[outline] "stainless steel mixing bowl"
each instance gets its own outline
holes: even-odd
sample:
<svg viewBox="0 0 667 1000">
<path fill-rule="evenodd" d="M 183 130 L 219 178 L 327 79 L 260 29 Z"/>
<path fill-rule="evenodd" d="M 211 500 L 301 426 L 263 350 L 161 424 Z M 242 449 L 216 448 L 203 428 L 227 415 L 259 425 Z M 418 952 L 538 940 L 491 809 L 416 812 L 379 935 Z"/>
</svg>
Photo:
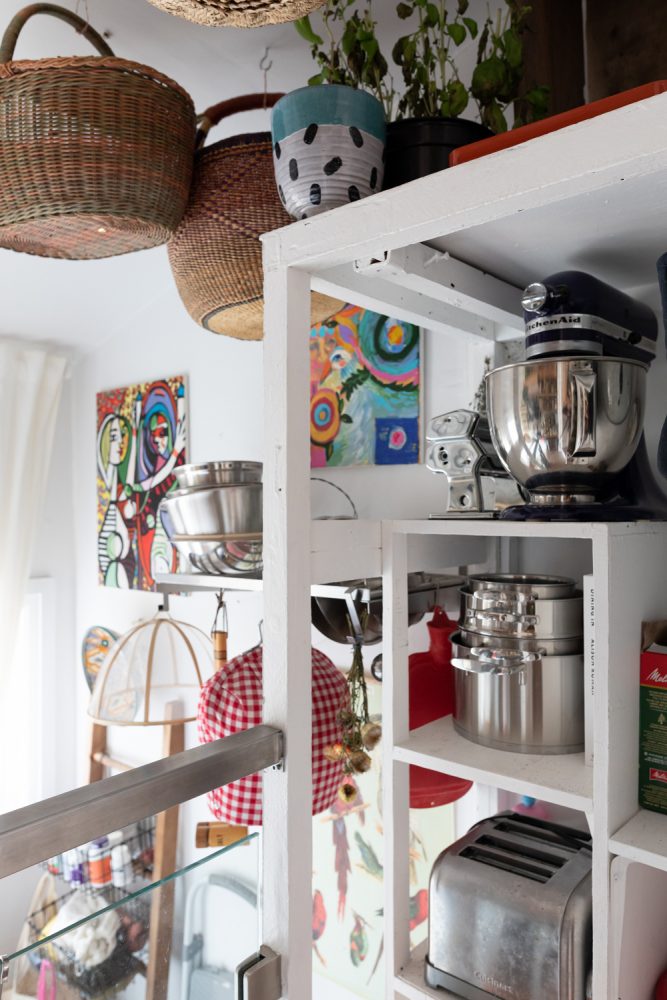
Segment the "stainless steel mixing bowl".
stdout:
<svg viewBox="0 0 667 1000">
<path fill-rule="evenodd" d="M 513 364 L 496 369 L 486 375 L 488 413 L 492 437 L 500 460 L 511 475 L 528 490 L 533 503 L 591 502 L 612 496 L 614 478 L 632 458 L 641 437 L 645 407 L 647 366 L 637 361 L 595 357 L 560 357 Z"/>
<path fill-rule="evenodd" d="M 177 535 L 200 536 L 214 535 L 255 536 L 262 534 L 262 483 L 246 483 L 191 490 L 179 490 L 168 496 L 161 502 L 170 517 Z"/>
<path fill-rule="evenodd" d="M 214 461 L 209 463 L 184 465 L 174 468 L 174 475 L 180 489 L 191 488 L 199 488 L 220 485 L 261 482 L 263 468 L 262 463 L 251 461 Z"/>
<path fill-rule="evenodd" d="M 199 572 L 210 574 L 236 575 L 261 577 L 263 565 L 263 549 L 261 536 L 240 540 L 221 536 L 217 538 L 199 539 L 195 536 L 174 535 L 172 539 L 173 545 L 186 557 L 193 568 Z"/>
</svg>

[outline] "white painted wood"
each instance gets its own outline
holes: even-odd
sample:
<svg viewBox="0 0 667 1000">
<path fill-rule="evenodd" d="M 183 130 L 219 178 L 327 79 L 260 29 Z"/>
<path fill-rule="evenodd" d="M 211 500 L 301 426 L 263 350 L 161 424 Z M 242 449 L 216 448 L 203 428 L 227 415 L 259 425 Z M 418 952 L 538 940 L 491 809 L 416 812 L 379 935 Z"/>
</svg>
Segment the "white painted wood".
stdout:
<svg viewBox="0 0 667 1000">
<path fill-rule="evenodd" d="M 382 572 L 381 543 L 381 525 L 379 521 L 363 519 L 353 520 L 333 520 L 313 520 L 311 526 L 311 577 L 314 582 L 329 582 L 371 576 L 380 576 Z"/>
<path fill-rule="evenodd" d="M 636 814 L 639 714 L 639 668 L 641 621 L 664 617 L 664 576 L 667 553 L 667 523 L 644 523 L 636 526 L 609 526 L 607 539 L 601 534 L 593 541 L 593 570 L 596 600 L 595 641 L 597 666 L 594 723 L 594 800 L 593 889 L 596 919 L 594 923 L 594 991 L 597 996 L 608 996 L 613 972 L 608 936 L 610 924 L 609 838 Z"/>
<path fill-rule="evenodd" d="M 310 286 L 308 275 L 290 268 L 265 272 L 265 330 L 264 355 L 265 404 L 264 505 L 264 721 L 282 728 L 286 735 L 285 771 L 270 770 L 264 777 L 262 908 L 262 940 L 282 956 L 283 995 L 291 1000 L 311 1000 L 312 958 L 311 938 L 312 894 L 311 882 L 312 826 L 310 595 L 309 370 Z"/>
<path fill-rule="evenodd" d="M 667 966 L 667 937 L 664 930 L 667 925 L 667 874 L 656 873 L 654 869 L 617 857 L 611 865 L 611 912 L 610 949 L 611 979 L 609 996 L 617 1000 L 653 1000 L 655 983 Z"/>
<path fill-rule="evenodd" d="M 641 809 L 609 839 L 609 852 L 631 861 L 636 862 L 667 872 L 667 816 Z"/>
<path fill-rule="evenodd" d="M 655 208 L 667 180 L 667 95 L 659 95 L 461 166 L 441 172 L 265 235 L 267 262 L 307 266 L 313 272 L 361 258 L 380 257 L 384 252 L 484 226 L 491 233 L 494 223 L 523 214 L 536 223 L 543 208 L 564 203 L 571 207 L 575 225 L 543 231 L 533 246 L 547 249 L 557 269 L 595 238 L 596 246 L 614 247 L 617 273 L 622 274 L 623 251 L 618 242 L 618 232 L 645 233 L 645 244 L 664 244 L 664 221 Z M 486 260 L 471 262 L 502 276 L 502 259 L 495 250 Z M 575 221 L 581 207 L 596 224 L 578 231 Z M 470 256 L 457 244 L 455 256 L 470 262 Z M 626 252 L 631 262 L 637 246 L 630 244 Z M 623 189 L 625 184 L 632 187 L 631 197 Z M 477 233 L 483 241 L 486 232 Z"/>
<path fill-rule="evenodd" d="M 472 315 L 486 318 L 494 324 L 499 324 L 514 331 L 514 336 L 524 338 L 525 330 L 521 302 L 522 288 L 500 280 L 488 273 L 456 259 L 449 254 L 421 245 L 417 245 L 390 251 L 379 261 L 364 262 L 356 261 L 354 266 L 358 273 L 390 277 L 393 284 L 429 296 Z"/>
<path fill-rule="evenodd" d="M 409 288 L 402 287 L 390 278 L 372 274 L 362 275 L 356 272 L 352 264 L 345 264 L 321 273 L 313 273 L 312 286 L 314 290 L 355 304 L 382 314 L 389 314 L 394 318 L 440 332 L 451 333 L 457 331 L 488 341 L 495 340 L 495 331 L 493 322 L 444 303 L 437 298 Z"/>
<path fill-rule="evenodd" d="M 385 991 L 387 1000 L 392 1000 L 394 993 L 393 977 L 398 968 L 408 961 L 409 951 L 409 769 L 396 763 L 392 751 L 394 744 L 409 735 L 408 625 L 407 604 L 407 539 L 402 535 L 393 532 L 390 523 L 383 525 L 383 673 L 382 696 L 383 732 L 383 771 L 384 865 L 384 907 Z"/>
<path fill-rule="evenodd" d="M 398 741 L 394 750 L 395 759 L 463 778 L 581 810 L 591 809 L 593 786 L 591 769 L 586 767 L 583 754 L 545 755 L 518 754 L 483 747 L 456 733 L 450 716 L 413 731 L 407 740 Z"/>
</svg>

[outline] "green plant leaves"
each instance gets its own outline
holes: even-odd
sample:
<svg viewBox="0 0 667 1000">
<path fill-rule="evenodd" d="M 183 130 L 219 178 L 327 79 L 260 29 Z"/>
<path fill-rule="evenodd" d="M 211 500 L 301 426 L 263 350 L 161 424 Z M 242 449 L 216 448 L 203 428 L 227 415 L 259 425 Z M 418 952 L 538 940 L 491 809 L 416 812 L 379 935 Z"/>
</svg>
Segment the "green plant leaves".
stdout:
<svg viewBox="0 0 667 1000">
<path fill-rule="evenodd" d="M 317 34 L 316 34 L 311 25 L 309 16 L 305 16 L 305 17 L 298 19 L 294 22 L 298 34 L 308 42 L 313 45 L 317 46 L 323 44 L 323 39 Z"/>
<path fill-rule="evenodd" d="M 462 20 L 468 30 L 471 38 L 474 39 L 477 37 L 478 31 L 478 27 L 477 23 L 474 19 L 470 18 L 463 17 Z"/>
<path fill-rule="evenodd" d="M 445 30 L 455 43 L 458 46 L 462 44 L 466 37 L 466 30 L 464 25 L 456 22 L 453 22 L 446 25 Z"/>
<path fill-rule="evenodd" d="M 404 20 L 408 18 L 412 15 L 414 8 L 410 3 L 402 2 L 398 4 L 396 11 L 400 19 Z"/>
<path fill-rule="evenodd" d="M 497 56 L 493 55 L 478 64 L 473 73 L 471 88 L 473 96 L 481 100 L 486 100 L 494 98 L 502 92 L 507 82 L 507 68 L 502 59 Z"/>
</svg>

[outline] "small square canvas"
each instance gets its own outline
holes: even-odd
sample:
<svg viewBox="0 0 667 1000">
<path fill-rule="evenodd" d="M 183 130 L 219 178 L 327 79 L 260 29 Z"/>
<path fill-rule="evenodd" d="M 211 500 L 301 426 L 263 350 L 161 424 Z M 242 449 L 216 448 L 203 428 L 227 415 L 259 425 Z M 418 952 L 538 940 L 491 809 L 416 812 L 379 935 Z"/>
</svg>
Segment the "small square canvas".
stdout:
<svg viewBox="0 0 667 1000">
<path fill-rule="evenodd" d="M 159 509 L 161 500 L 177 484 L 172 470 L 186 462 L 186 383 L 183 375 L 97 393 L 97 499 L 98 575 L 100 584 L 111 587 L 149 591 L 154 590 L 156 574 L 177 571 L 179 564 L 178 554 L 170 542 L 167 526 Z"/>
<path fill-rule="evenodd" d="M 420 331 L 418 327 L 347 304 L 326 323 L 312 328 L 310 342 L 311 386 L 310 430 L 311 434 L 311 468 L 343 466 L 411 464 L 419 462 L 420 446 L 419 418 L 420 408 Z"/>
</svg>

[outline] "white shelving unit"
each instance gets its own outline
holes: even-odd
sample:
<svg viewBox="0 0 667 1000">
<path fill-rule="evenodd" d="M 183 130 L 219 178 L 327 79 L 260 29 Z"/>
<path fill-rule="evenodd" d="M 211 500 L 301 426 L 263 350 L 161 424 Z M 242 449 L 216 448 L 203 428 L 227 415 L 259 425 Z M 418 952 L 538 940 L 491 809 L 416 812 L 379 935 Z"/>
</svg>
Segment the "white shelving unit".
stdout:
<svg viewBox="0 0 667 1000">
<path fill-rule="evenodd" d="M 386 995 L 416 999 L 447 996 L 423 985 L 423 950 L 409 954 L 408 764 L 415 763 L 585 811 L 593 830 L 594 1000 L 650 1000 L 650 993 L 620 992 L 618 970 L 627 952 L 639 965 L 650 938 L 643 933 L 646 916 L 636 895 L 610 892 L 610 866 L 613 855 L 652 868 L 661 880 L 667 867 L 667 818 L 643 813 L 637 809 L 638 665 L 641 620 L 665 615 L 664 575 L 667 564 L 667 524 L 516 523 L 488 521 L 325 522 L 326 527 L 310 521 L 308 416 L 309 398 L 308 338 L 310 288 L 432 328 L 495 341 L 516 337 L 521 325 L 518 289 L 528 281 L 568 267 L 588 269 L 613 284 L 630 288 L 655 282 L 655 261 L 667 245 L 667 97 L 661 95 L 269 234 L 265 238 L 265 655 L 272 668 L 266 672 L 265 719 L 287 732 L 286 768 L 265 778 L 265 825 L 273 834 L 264 838 L 264 941 L 284 955 L 284 995 L 291 1000 L 310 1000 L 310 855 L 310 647 L 309 584 L 376 572 L 381 553 L 385 605 L 383 650 Z M 406 575 L 415 552 L 430 552 L 442 569 L 481 561 L 480 550 L 491 556 L 503 539 L 557 546 L 560 559 L 584 553 L 593 572 L 595 595 L 594 764 L 587 768 L 582 756 L 533 757 L 486 750 L 457 736 L 448 720 L 409 734 Z"/>
</svg>

